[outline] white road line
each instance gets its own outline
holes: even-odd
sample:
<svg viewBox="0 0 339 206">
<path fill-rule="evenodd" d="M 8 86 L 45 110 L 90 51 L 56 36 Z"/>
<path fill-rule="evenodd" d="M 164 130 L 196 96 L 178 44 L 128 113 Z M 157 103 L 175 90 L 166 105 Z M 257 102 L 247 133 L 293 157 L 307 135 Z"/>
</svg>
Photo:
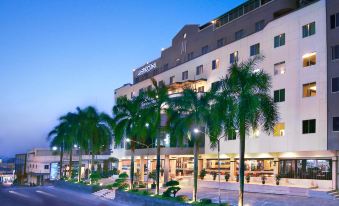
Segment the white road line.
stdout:
<svg viewBox="0 0 339 206">
<path fill-rule="evenodd" d="M 39 190 L 36 191 L 36 192 L 50 197 L 57 197 L 54 195 L 49 193 Z"/>
<path fill-rule="evenodd" d="M 30 199 L 31 198 L 27 195 L 22 194 L 12 190 L 9 190 L 8 192 L 15 195 L 26 198 Z"/>
</svg>

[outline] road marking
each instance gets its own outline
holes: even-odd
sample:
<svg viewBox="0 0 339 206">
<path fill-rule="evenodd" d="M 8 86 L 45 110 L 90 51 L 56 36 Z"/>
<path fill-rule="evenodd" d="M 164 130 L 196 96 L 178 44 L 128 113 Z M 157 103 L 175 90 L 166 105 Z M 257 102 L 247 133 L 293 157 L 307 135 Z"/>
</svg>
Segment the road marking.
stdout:
<svg viewBox="0 0 339 206">
<path fill-rule="evenodd" d="M 54 195 L 49 193 L 39 190 L 36 191 L 36 192 L 50 197 L 57 197 Z"/>
<path fill-rule="evenodd" d="M 30 197 L 26 195 L 22 194 L 12 190 L 9 190 L 8 192 L 15 195 L 26 198 L 30 199 Z"/>
</svg>

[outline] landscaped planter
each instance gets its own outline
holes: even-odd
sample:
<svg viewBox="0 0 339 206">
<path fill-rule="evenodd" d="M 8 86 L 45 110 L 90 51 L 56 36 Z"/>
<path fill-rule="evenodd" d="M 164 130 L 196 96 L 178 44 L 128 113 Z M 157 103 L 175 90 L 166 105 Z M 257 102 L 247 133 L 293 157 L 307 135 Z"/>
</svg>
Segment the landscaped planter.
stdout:
<svg viewBox="0 0 339 206">
<path fill-rule="evenodd" d="M 114 201 L 117 202 L 124 203 L 129 205 L 138 206 L 160 206 L 158 205 L 165 206 L 189 206 L 189 204 L 176 202 L 174 201 L 169 200 L 165 200 L 149 196 L 146 196 L 118 190 L 116 190 L 115 198 Z"/>
</svg>

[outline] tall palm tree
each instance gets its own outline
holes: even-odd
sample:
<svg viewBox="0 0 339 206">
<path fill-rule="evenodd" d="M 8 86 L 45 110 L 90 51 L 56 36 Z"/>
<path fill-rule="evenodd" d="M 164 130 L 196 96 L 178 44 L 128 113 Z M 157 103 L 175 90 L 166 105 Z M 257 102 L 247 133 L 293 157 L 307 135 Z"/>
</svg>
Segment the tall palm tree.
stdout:
<svg viewBox="0 0 339 206">
<path fill-rule="evenodd" d="M 181 97 L 174 98 L 169 101 L 169 107 L 168 111 L 169 115 L 169 122 L 172 126 L 171 135 L 177 137 L 179 142 L 183 142 L 183 139 L 186 138 L 194 142 L 194 183 L 193 200 L 196 201 L 197 199 L 197 191 L 198 169 L 198 162 L 199 148 L 201 141 L 204 137 L 205 130 L 201 128 L 204 128 L 209 117 L 210 109 L 210 105 L 213 99 L 212 96 L 214 95 L 210 92 L 204 93 L 198 93 L 192 89 L 188 88 L 183 90 Z M 198 129 L 203 132 L 199 133 L 194 132 Z"/>
<path fill-rule="evenodd" d="M 220 95 L 225 97 L 227 94 L 227 101 L 231 101 L 231 104 L 225 104 L 225 99 L 220 98 L 218 103 L 225 113 L 224 113 L 227 120 L 225 122 L 231 127 L 230 131 L 235 128 L 239 131 L 240 140 L 239 161 L 239 172 L 240 186 L 238 202 L 239 206 L 243 206 L 244 176 L 245 166 L 244 162 L 245 146 L 245 138 L 250 129 L 258 129 L 259 127 L 269 134 L 273 130 L 274 126 L 278 120 L 278 116 L 277 107 L 272 98 L 270 92 L 271 86 L 271 77 L 262 70 L 258 69 L 258 64 L 263 60 L 263 56 L 257 56 L 239 64 L 237 62 L 231 66 L 229 70 L 229 75 L 223 79 L 223 87 Z M 234 115 L 233 118 L 226 117 L 230 113 Z M 225 108 L 221 105 L 226 105 L 231 108 Z"/>
<path fill-rule="evenodd" d="M 64 139 L 66 138 L 65 133 L 65 124 L 58 124 L 53 130 L 49 132 L 48 137 L 49 142 L 50 140 L 50 147 L 58 147 L 56 148 L 60 149 L 60 164 L 59 171 L 60 179 L 64 178 L 63 177 L 63 169 L 62 171 L 63 165 L 64 146 Z"/>
<path fill-rule="evenodd" d="M 113 112 L 114 116 L 113 121 L 115 125 L 114 130 L 115 144 L 119 144 L 125 137 L 130 139 L 131 149 L 131 158 L 130 175 L 130 179 L 131 187 L 133 187 L 134 179 L 134 154 L 136 146 L 136 141 L 141 141 L 141 142 L 145 140 L 146 133 L 145 120 L 143 119 L 146 115 L 145 114 L 145 110 L 143 109 L 144 105 L 144 97 L 142 93 L 140 95 L 130 100 L 125 97 L 118 97 L 116 104 L 113 108 Z"/>
<path fill-rule="evenodd" d="M 161 157 L 160 149 L 161 131 L 162 127 L 161 126 L 161 122 L 162 114 L 166 114 L 164 111 L 169 98 L 168 93 L 168 88 L 164 85 L 158 84 L 156 80 L 152 78 L 151 80 L 153 88 L 147 91 L 145 98 L 145 109 L 150 112 L 146 112 L 146 120 L 149 124 L 150 134 L 152 138 L 156 138 L 157 151 L 156 172 L 156 194 L 159 194 L 160 177 Z"/>
</svg>

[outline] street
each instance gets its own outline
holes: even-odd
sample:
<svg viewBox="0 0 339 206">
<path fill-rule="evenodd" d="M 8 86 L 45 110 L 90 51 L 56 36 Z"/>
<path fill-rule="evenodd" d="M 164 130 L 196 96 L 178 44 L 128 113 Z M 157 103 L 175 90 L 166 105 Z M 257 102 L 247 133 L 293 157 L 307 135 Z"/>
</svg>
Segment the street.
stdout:
<svg viewBox="0 0 339 206">
<path fill-rule="evenodd" d="M 0 187 L 0 205 L 3 206 L 60 206 L 119 206 L 123 206 L 123 205 L 115 203 L 111 200 L 102 199 L 90 194 L 59 188 L 52 186 L 42 186 L 38 187 Z"/>
</svg>

